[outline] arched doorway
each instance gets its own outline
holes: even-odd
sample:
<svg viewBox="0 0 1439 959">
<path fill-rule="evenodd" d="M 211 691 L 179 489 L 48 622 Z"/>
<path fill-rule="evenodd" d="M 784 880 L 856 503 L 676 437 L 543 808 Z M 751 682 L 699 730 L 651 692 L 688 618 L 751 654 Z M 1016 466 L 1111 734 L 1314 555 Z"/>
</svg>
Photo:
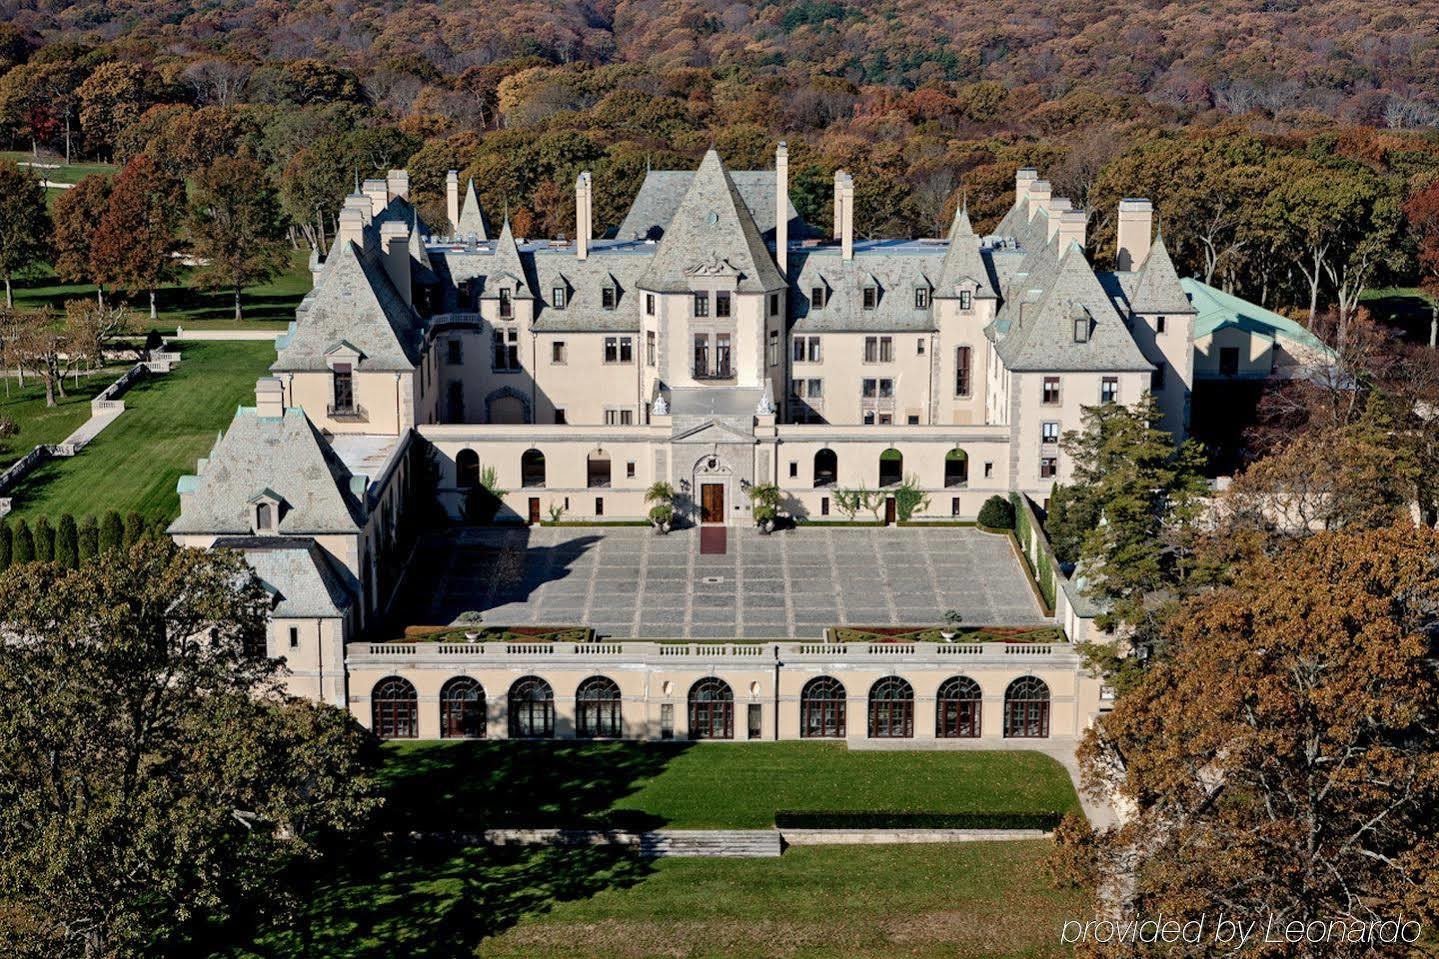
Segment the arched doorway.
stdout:
<svg viewBox="0 0 1439 959">
<path fill-rule="evenodd" d="M 372 692 L 372 731 L 381 739 L 417 738 L 418 734 L 418 719 L 417 696 L 415 688 L 410 682 L 400 677 L 391 676 L 378 682 Z"/>
<path fill-rule="evenodd" d="M 457 486 L 463 489 L 473 488 L 479 485 L 480 479 L 480 467 L 478 454 L 474 450 L 464 449 L 459 452 L 456 457 L 456 478 Z"/>
<path fill-rule="evenodd" d="M 716 677 L 706 677 L 696 682 L 690 689 L 688 699 L 689 739 L 733 739 L 734 696 L 731 687 L 724 681 Z"/>
<path fill-rule="evenodd" d="M 803 688 L 801 695 L 801 737 L 806 738 L 844 738 L 846 726 L 846 692 L 842 683 L 833 677 L 821 676 L 810 680 Z"/>
<path fill-rule="evenodd" d="M 521 460 L 521 483 L 523 487 L 542 487 L 546 485 L 546 462 L 544 454 L 537 449 L 532 448 L 523 452 Z"/>
<path fill-rule="evenodd" d="M 914 696 L 912 685 L 898 676 L 888 676 L 875 682 L 869 693 L 869 715 L 868 734 L 870 738 L 913 738 Z"/>
<path fill-rule="evenodd" d="M 518 680 L 511 686 L 508 697 L 509 732 L 511 738 L 551 738 L 554 734 L 555 707 L 553 690 L 547 682 L 537 676 L 526 676 Z"/>
<path fill-rule="evenodd" d="M 939 688 L 937 696 L 936 735 L 940 738 L 975 738 L 981 735 L 981 690 L 976 681 L 963 675 L 948 678 Z"/>
<path fill-rule="evenodd" d="M 903 456 L 897 449 L 889 448 L 880 454 L 879 461 L 879 486 L 882 488 L 900 485 L 903 480 Z"/>
<path fill-rule="evenodd" d="M 1043 681 L 1033 676 L 1025 676 L 1013 681 L 1006 691 L 1004 709 L 1004 737 L 1009 738 L 1045 738 L 1049 736 L 1050 716 L 1050 690 Z"/>
<path fill-rule="evenodd" d="M 944 466 L 944 484 L 945 488 L 962 487 L 967 485 L 968 475 L 968 464 L 967 455 L 961 450 L 955 449 L 949 451 L 946 455 Z"/>
<path fill-rule="evenodd" d="M 469 677 L 457 677 L 450 680 L 442 687 L 440 695 L 440 733 L 442 738 L 486 738 L 486 700 L 483 688 L 479 682 Z"/>
<path fill-rule="evenodd" d="M 608 677 L 593 676 L 580 683 L 576 694 L 577 716 L 577 735 L 582 738 L 621 738 L 623 734 L 621 711 L 621 694 L 618 685 Z"/>
<path fill-rule="evenodd" d="M 814 457 L 814 487 L 818 488 L 834 486 L 837 481 L 837 454 L 833 449 L 826 448 L 818 451 Z"/>
</svg>

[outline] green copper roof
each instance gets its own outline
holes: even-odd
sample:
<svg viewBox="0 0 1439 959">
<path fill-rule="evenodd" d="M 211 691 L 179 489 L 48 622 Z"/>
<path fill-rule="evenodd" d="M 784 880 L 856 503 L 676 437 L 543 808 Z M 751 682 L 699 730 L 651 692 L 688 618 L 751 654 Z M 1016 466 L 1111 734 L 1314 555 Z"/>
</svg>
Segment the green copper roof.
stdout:
<svg viewBox="0 0 1439 959">
<path fill-rule="evenodd" d="M 1194 335 L 1196 339 L 1209 336 L 1226 325 L 1234 326 L 1251 335 L 1259 335 L 1272 339 L 1280 337 L 1312 347 L 1327 350 L 1324 344 L 1300 323 L 1190 278 L 1181 278 L 1180 283 L 1196 312 Z"/>
</svg>

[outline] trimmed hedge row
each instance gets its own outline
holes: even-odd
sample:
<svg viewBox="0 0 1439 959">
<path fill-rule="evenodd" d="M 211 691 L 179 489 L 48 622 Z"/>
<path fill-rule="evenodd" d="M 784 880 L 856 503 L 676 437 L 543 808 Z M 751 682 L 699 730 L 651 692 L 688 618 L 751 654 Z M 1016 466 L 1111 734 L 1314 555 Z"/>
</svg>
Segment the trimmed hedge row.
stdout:
<svg viewBox="0 0 1439 959">
<path fill-rule="evenodd" d="M 1041 595 L 1048 609 L 1052 611 L 1056 608 L 1056 576 L 1051 552 L 1047 548 L 1047 540 L 1044 532 L 1027 501 L 1021 499 L 1022 494 L 1011 494 L 1014 498 L 1015 533 L 1022 552 L 1038 585 Z M 1033 545 L 1031 540 L 1039 540 L 1039 545 Z"/>
<path fill-rule="evenodd" d="M 800 811 L 785 810 L 775 813 L 776 828 L 805 829 L 1033 829 L 1052 831 L 1064 816 L 1062 812 L 966 812 L 962 813 L 859 811 Z"/>
<path fill-rule="evenodd" d="M 11 522 L 0 520 L 0 570 L 33 562 L 55 562 L 66 568 L 76 568 L 106 552 L 129 547 L 147 538 L 164 536 L 165 523 L 150 524 L 136 511 L 123 517 L 116 511 L 109 511 L 100 518 L 88 515 L 78 523 L 71 513 L 62 514 L 54 525 L 47 516 L 39 516 L 32 525 L 22 518 Z"/>
</svg>

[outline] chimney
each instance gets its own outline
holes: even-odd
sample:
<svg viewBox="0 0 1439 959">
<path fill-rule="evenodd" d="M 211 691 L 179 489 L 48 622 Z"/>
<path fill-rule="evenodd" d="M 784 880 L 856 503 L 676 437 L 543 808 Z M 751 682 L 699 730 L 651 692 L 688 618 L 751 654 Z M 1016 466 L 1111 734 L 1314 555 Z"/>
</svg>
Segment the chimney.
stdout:
<svg viewBox="0 0 1439 959">
<path fill-rule="evenodd" d="M 347 199 L 338 216 L 337 243 L 351 242 L 362 248 L 365 246 L 365 228 L 371 222 L 370 211 L 370 201 L 360 196 L 352 196 Z"/>
<path fill-rule="evenodd" d="M 1147 257 L 1151 243 L 1153 211 L 1150 200 L 1143 198 L 1126 198 L 1119 201 L 1118 212 L 1116 269 L 1120 271 L 1134 271 L 1139 269 Z"/>
<path fill-rule="evenodd" d="M 388 171 L 386 180 L 388 193 L 392 199 L 397 197 L 408 200 L 409 194 L 409 175 L 406 169 L 393 169 Z"/>
<path fill-rule="evenodd" d="M 284 413 L 283 385 L 280 379 L 275 377 L 265 377 L 258 380 L 256 386 L 256 416 L 263 418 L 282 418 Z"/>
<path fill-rule="evenodd" d="M 388 185 L 387 180 L 379 178 L 371 178 L 363 181 L 361 192 L 370 200 L 372 216 L 378 216 L 387 207 L 389 200 Z"/>
<path fill-rule="evenodd" d="M 776 217 L 775 233 L 776 243 L 776 261 L 781 277 L 788 278 L 787 261 L 788 237 L 788 154 L 786 141 L 780 141 L 776 151 Z"/>
<path fill-rule="evenodd" d="M 1030 203 L 1029 214 L 1031 222 L 1039 211 L 1043 210 L 1048 213 L 1050 206 L 1052 191 L 1050 182 L 1036 179 L 1029 184 L 1027 196 Z"/>
<path fill-rule="evenodd" d="M 592 235 L 592 179 L 590 171 L 582 171 L 576 181 L 576 244 L 577 260 L 587 260 L 589 245 Z"/>
<path fill-rule="evenodd" d="M 1083 248 L 1086 244 L 1087 214 L 1082 210 L 1069 209 L 1062 212 L 1056 217 L 1059 242 L 1059 249 L 1061 254 L 1069 248 L 1071 242 L 1077 243 Z"/>
<path fill-rule="evenodd" d="M 1031 184 L 1038 180 L 1038 172 L 1033 168 L 1026 167 L 1018 170 L 1015 176 L 1015 202 L 1019 203 L 1027 198 Z"/>
<path fill-rule="evenodd" d="M 832 219 L 834 240 L 840 240 L 842 233 L 843 207 L 842 192 L 843 188 L 842 184 L 846 175 L 843 170 L 837 170 L 834 175 L 833 198 L 833 214 Z"/>
<path fill-rule="evenodd" d="M 393 284 L 407 305 L 412 305 L 411 264 L 409 250 L 409 227 L 402 222 L 388 221 L 381 224 L 380 230 L 381 252 L 386 271 Z"/>
<path fill-rule="evenodd" d="M 853 177 L 845 172 L 842 180 L 837 185 L 839 189 L 840 231 L 842 258 L 847 261 L 853 258 L 854 229 L 853 222 L 854 190 Z"/>
<path fill-rule="evenodd" d="M 459 187 L 459 176 L 457 170 L 448 170 L 446 178 L 446 212 L 449 223 L 449 231 L 452 238 L 455 234 L 458 225 L 460 210 Z"/>
<path fill-rule="evenodd" d="M 1058 233 L 1062 214 L 1072 209 L 1072 203 L 1068 198 L 1058 197 L 1050 200 L 1047 210 L 1048 215 L 1047 224 L 1047 241 L 1053 240 Z"/>
</svg>

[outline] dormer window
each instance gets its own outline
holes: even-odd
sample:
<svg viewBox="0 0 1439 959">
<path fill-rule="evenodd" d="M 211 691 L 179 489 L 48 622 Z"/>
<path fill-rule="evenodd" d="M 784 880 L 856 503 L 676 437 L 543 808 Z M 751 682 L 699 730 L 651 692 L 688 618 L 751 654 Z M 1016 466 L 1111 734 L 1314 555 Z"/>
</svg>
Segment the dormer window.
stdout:
<svg viewBox="0 0 1439 959">
<path fill-rule="evenodd" d="M 863 290 L 863 297 L 862 301 L 864 310 L 873 310 L 877 308 L 878 292 L 877 286 L 865 286 Z"/>
<path fill-rule="evenodd" d="M 697 318 L 704 318 L 709 316 L 709 298 L 707 293 L 694 293 L 692 300 L 693 306 L 693 316 Z"/>
<path fill-rule="evenodd" d="M 1074 342 L 1079 343 L 1087 343 L 1090 338 L 1090 319 L 1086 316 L 1080 316 L 1075 318 L 1074 323 Z"/>
<path fill-rule="evenodd" d="M 927 287 L 920 286 L 915 288 L 914 293 L 914 301 L 916 309 L 929 309 L 930 292 Z"/>
<path fill-rule="evenodd" d="M 827 290 L 825 286 L 820 285 L 812 287 L 810 295 L 810 305 L 812 309 L 823 309 L 827 300 Z"/>
<path fill-rule="evenodd" d="M 961 290 L 959 293 L 959 307 L 961 311 L 968 311 L 972 309 L 972 291 L 968 290 Z"/>
<path fill-rule="evenodd" d="M 267 488 L 249 500 L 251 511 L 252 532 L 257 535 L 270 535 L 276 533 L 282 516 L 282 502 L 279 496 Z"/>
<path fill-rule="evenodd" d="M 731 296 L 730 292 L 720 291 L 715 293 L 715 313 L 716 317 L 727 317 L 731 316 Z"/>
<path fill-rule="evenodd" d="M 508 319 L 513 317 L 513 305 L 511 297 L 511 291 L 506 288 L 502 288 L 498 291 L 499 297 L 499 317 Z"/>
<path fill-rule="evenodd" d="M 554 309 L 563 309 L 566 307 L 567 293 L 565 286 L 555 286 L 552 290 L 551 304 Z"/>
<path fill-rule="evenodd" d="M 255 512 L 255 528 L 257 532 L 263 532 L 274 531 L 274 509 L 271 504 L 262 502 L 256 505 Z"/>
<path fill-rule="evenodd" d="M 603 309 L 610 310 L 616 309 L 617 301 L 617 291 L 615 287 L 611 286 L 604 286 L 601 291 L 601 304 Z"/>
</svg>

